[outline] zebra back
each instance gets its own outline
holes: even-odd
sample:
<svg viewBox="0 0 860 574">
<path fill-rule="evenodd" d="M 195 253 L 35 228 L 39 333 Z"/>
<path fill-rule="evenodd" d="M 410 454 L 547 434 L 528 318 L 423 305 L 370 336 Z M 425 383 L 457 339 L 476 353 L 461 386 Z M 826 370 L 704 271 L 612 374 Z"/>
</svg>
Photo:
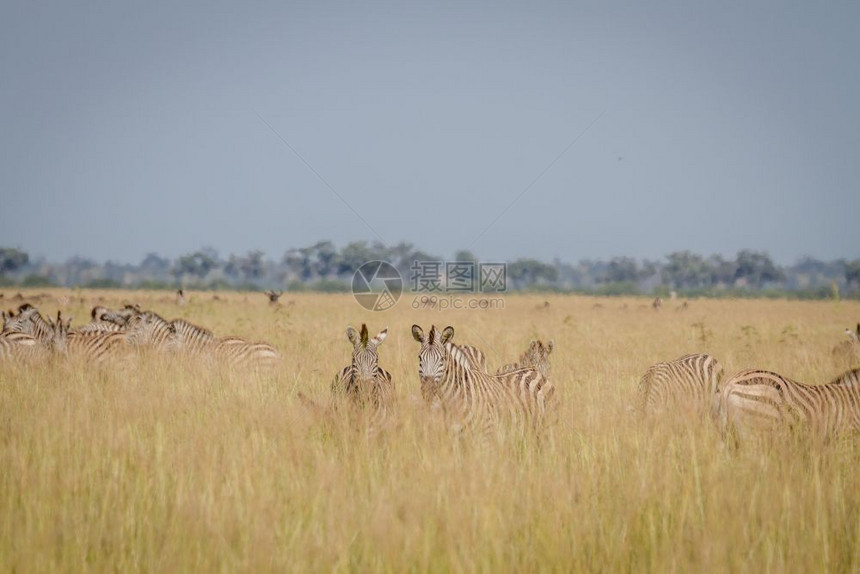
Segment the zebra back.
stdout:
<svg viewBox="0 0 860 574">
<path fill-rule="evenodd" d="M 34 362 L 43 360 L 49 356 L 47 348 L 37 339 L 29 335 L 22 333 L 5 331 L 0 336 L 0 360 L 4 361 L 23 362 Z"/>
<path fill-rule="evenodd" d="M 638 383 L 635 410 L 643 415 L 677 407 L 685 408 L 694 413 L 702 415 L 708 410 L 717 391 L 723 375 L 723 368 L 713 356 L 705 354 L 689 354 L 672 361 L 658 363 L 650 367 Z"/>
<path fill-rule="evenodd" d="M 71 357 L 83 360 L 87 363 L 103 364 L 109 361 L 114 361 L 127 358 L 133 349 L 133 345 L 129 340 L 129 335 L 125 332 L 82 332 L 70 331 L 66 339 L 65 346 L 65 352 Z"/>
<path fill-rule="evenodd" d="M 725 383 L 720 394 L 719 421 L 722 433 L 745 433 L 762 430 L 774 430 L 779 428 L 804 429 L 820 437 L 829 438 L 845 430 L 857 432 L 860 427 L 860 369 L 846 372 L 829 383 L 818 385 L 807 385 L 770 371 L 756 370 L 744 370 L 735 374 Z"/>
</svg>

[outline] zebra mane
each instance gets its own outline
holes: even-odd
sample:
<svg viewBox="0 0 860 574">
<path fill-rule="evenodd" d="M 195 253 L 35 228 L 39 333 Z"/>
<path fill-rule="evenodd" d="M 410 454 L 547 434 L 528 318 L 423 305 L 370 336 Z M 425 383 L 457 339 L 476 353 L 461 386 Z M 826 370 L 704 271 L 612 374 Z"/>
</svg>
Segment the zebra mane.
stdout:
<svg viewBox="0 0 860 574">
<path fill-rule="evenodd" d="M 455 344 L 449 342 L 445 344 L 445 348 L 448 353 L 450 359 L 453 363 L 462 367 L 467 370 L 472 370 L 473 368 L 469 359 L 460 347 Z"/>
</svg>

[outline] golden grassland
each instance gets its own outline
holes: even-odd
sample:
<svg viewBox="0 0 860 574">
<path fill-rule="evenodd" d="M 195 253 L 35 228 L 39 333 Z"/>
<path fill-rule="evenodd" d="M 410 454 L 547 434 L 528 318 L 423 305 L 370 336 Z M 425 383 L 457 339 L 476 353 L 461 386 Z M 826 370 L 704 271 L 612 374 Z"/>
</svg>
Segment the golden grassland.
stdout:
<svg viewBox="0 0 860 574">
<path fill-rule="evenodd" d="M 860 571 L 860 473 L 855 472 L 860 449 L 847 439 L 819 447 L 800 442 L 744 444 L 737 452 L 726 449 L 709 421 L 676 420 L 637 421 L 627 412 L 639 378 L 649 365 L 691 352 L 711 352 L 730 373 L 741 368 L 766 368 L 805 382 L 824 382 L 846 368 L 834 362 L 830 351 L 860 317 L 858 302 L 694 300 L 686 311 L 673 301 L 656 313 L 645 299 L 560 296 L 507 296 L 504 311 L 413 311 L 408 297 L 387 313 L 366 312 L 347 295 L 284 295 L 281 306 L 271 307 L 263 295 L 194 293 L 181 309 L 165 292 L 52 291 L 37 304 L 46 316 L 61 308 L 86 322 L 92 305 L 137 302 L 170 318 L 182 316 L 224 334 L 269 341 L 282 352 L 282 363 L 273 373 L 235 374 L 170 358 L 150 357 L 114 370 L 61 362 L 37 367 L 2 366 L 0 378 L 0 570 L 7 571 L 529 571 Z M 409 332 L 412 324 L 456 327 L 455 341 L 484 349 L 492 369 L 516 358 L 532 338 L 554 338 L 552 380 L 557 389 L 559 422 L 539 443 L 526 439 L 480 447 L 448 433 L 418 399 L 417 346 Z M 376 435 L 356 430 L 354 423 L 315 412 L 296 397 L 299 391 L 325 405 L 330 381 L 351 355 L 344 328 L 367 322 L 372 334 L 388 325 L 390 334 L 380 349 L 380 364 L 392 373 L 400 402 L 391 427 Z"/>
</svg>

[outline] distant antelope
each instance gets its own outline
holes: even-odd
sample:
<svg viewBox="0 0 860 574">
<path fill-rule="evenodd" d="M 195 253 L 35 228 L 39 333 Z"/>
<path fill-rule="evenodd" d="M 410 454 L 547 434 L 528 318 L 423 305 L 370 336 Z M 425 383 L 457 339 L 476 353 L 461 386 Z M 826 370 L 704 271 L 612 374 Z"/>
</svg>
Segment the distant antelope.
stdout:
<svg viewBox="0 0 860 574">
<path fill-rule="evenodd" d="M 278 292 L 272 291 L 274 290 L 270 290 L 265 293 L 269 300 L 269 303 L 273 305 L 278 303 L 279 298 L 281 297 L 283 293 L 282 291 Z"/>
<path fill-rule="evenodd" d="M 180 288 L 180 289 L 177 290 L 176 295 L 176 304 L 179 306 L 184 306 L 186 302 L 186 300 L 184 294 L 184 290 Z"/>
<path fill-rule="evenodd" d="M 676 311 L 683 311 L 687 310 L 689 306 L 687 301 L 684 301 L 681 305 L 676 308 Z"/>
<path fill-rule="evenodd" d="M 655 311 L 659 311 L 662 307 L 663 306 L 663 302 L 662 298 L 658 297 L 654 299 L 652 303 L 652 307 Z"/>
</svg>

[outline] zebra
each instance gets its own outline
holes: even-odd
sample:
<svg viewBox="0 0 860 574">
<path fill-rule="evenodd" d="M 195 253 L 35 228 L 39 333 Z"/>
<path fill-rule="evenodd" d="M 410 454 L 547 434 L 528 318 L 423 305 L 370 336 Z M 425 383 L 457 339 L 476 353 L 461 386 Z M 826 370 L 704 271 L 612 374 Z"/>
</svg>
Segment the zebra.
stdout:
<svg viewBox="0 0 860 574">
<path fill-rule="evenodd" d="M 8 337 L 14 334 L 30 336 L 46 349 L 53 350 L 63 346 L 72 318 L 63 323 L 61 311 L 57 312 L 57 323 L 42 317 L 37 308 L 28 303 L 19 307 L 17 315 L 10 311 L 9 315 L 4 314 L 4 325 L 3 334 Z M 19 340 L 29 345 L 25 337 L 19 337 Z"/>
<path fill-rule="evenodd" d="M 734 437 L 735 441 L 741 436 L 754 431 L 771 431 L 783 428 L 808 431 L 818 438 L 829 439 L 846 430 L 855 432 L 860 430 L 860 369 L 853 369 L 825 384 L 811 385 L 800 383 L 773 372 L 761 370 L 743 370 L 735 374 L 726 382 L 721 391 L 717 416 L 719 426 L 724 438 Z"/>
<path fill-rule="evenodd" d="M 481 433 L 491 432 L 499 423 L 508 422 L 524 430 L 530 428 L 538 430 L 542 427 L 554 393 L 553 385 L 534 369 L 522 369 L 499 375 L 490 375 L 471 363 L 468 357 L 461 348 L 451 342 L 454 334 L 454 327 L 447 327 L 439 332 L 434 324 L 426 336 L 421 326 L 413 325 L 412 336 L 421 346 L 419 353 L 419 376 L 422 396 L 427 404 L 434 408 L 440 408 L 453 423 L 453 430 L 473 429 Z"/>
<path fill-rule="evenodd" d="M 252 365 L 269 366 L 275 362 L 279 357 L 277 350 L 269 344 L 264 342 L 250 342 L 238 337 L 226 337 L 218 338 L 209 330 L 194 324 L 184 319 L 174 319 L 171 323 L 175 331 L 174 348 L 190 356 L 203 356 L 218 360 L 222 360 L 234 366 Z"/>
<path fill-rule="evenodd" d="M 128 319 L 132 315 L 124 311 L 114 311 L 105 307 L 97 306 L 91 310 L 91 322 L 85 325 L 76 328 L 71 331 L 76 333 L 97 332 L 117 332 L 123 330 Z"/>
<path fill-rule="evenodd" d="M 689 354 L 668 362 L 661 362 L 649 367 L 639 382 L 634 410 L 641 415 L 645 415 L 682 406 L 689 412 L 703 415 L 713 406 L 713 402 L 723 376 L 723 368 L 714 356 L 706 354 Z"/>
<path fill-rule="evenodd" d="M 248 367 L 256 366 L 265 367 L 272 366 L 279 358 L 279 352 L 271 345 L 264 342 L 250 342 L 237 337 L 226 337 L 217 340 L 212 348 L 212 354 L 218 360 L 225 361 L 233 367 L 243 366 Z"/>
<path fill-rule="evenodd" d="M 17 332 L 4 331 L 0 336 L 0 361 L 12 360 L 13 361 L 34 362 L 44 360 L 48 355 L 46 348 L 40 341 L 29 335 Z"/>
<path fill-rule="evenodd" d="M 176 345 L 178 350 L 191 355 L 200 354 L 206 351 L 210 351 L 216 342 L 216 337 L 212 332 L 202 327 L 196 325 L 184 319 L 175 319 L 171 322 L 174 327 L 176 334 Z"/>
<path fill-rule="evenodd" d="M 550 340 L 545 344 L 539 340 L 534 340 L 530 344 L 525 353 L 522 354 L 518 362 L 511 364 L 507 364 L 499 368 L 496 373 L 498 375 L 508 373 L 516 370 L 528 368 L 538 370 L 544 378 L 549 379 L 550 365 L 548 357 L 552 352 L 554 348 L 554 341 Z"/>
<path fill-rule="evenodd" d="M 353 350 L 351 364 L 343 368 L 335 377 L 331 384 L 331 403 L 333 408 L 344 402 L 354 407 L 373 409 L 370 416 L 371 428 L 378 428 L 387 418 L 389 408 L 395 401 L 395 390 L 391 374 L 378 365 L 378 347 L 384 342 L 388 332 L 387 327 L 371 339 L 366 324 L 363 324 L 359 333 L 351 325 L 346 331 L 348 340 L 353 344 Z"/>
</svg>

